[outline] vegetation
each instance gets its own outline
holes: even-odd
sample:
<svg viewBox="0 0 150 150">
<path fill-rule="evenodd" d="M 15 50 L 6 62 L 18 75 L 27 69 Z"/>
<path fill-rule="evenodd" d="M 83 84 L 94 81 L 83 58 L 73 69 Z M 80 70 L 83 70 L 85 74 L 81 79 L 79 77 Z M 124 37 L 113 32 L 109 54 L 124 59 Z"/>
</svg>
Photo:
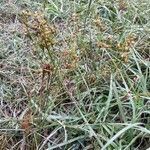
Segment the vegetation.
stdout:
<svg viewBox="0 0 150 150">
<path fill-rule="evenodd" d="M 145 0 L 141 1 L 135 0 L 104 0 L 40 0 L 12 0 L 8 1 L 4 0 L 0 2 L 0 149 L 5 150 L 11 149 L 15 150 L 19 149 L 24 150 L 51 150 L 55 149 L 70 150 L 135 150 L 147 150 L 150 146 L 150 43 L 150 0 Z"/>
</svg>

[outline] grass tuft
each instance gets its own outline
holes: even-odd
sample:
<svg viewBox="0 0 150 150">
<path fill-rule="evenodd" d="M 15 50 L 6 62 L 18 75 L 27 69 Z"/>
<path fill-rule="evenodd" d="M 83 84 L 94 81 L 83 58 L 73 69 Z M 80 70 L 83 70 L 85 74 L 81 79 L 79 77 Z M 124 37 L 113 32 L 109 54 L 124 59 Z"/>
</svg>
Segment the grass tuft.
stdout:
<svg viewBox="0 0 150 150">
<path fill-rule="evenodd" d="M 70 150 L 96 150 L 100 149 L 105 150 L 127 150 L 134 149 L 145 150 L 150 147 L 150 44 L 150 17 L 149 12 L 150 4 L 149 0 L 138 1 L 120 0 L 114 1 L 110 0 L 102 1 L 91 0 L 87 1 L 79 0 L 74 1 L 66 0 L 50 0 L 6 1 L 4 0 L 0 2 L 0 149 L 16 149 L 28 150 L 32 149 L 47 150 L 59 149 Z"/>
</svg>

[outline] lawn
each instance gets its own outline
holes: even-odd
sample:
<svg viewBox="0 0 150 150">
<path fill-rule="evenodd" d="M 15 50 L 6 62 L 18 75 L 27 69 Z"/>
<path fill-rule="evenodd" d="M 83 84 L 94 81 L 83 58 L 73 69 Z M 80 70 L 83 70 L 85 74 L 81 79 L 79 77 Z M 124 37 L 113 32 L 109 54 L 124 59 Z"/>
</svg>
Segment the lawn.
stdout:
<svg viewBox="0 0 150 150">
<path fill-rule="evenodd" d="M 84 0 L 0 0 L 0 150 L 149 150 L 150 146 L 150 0 Z"/>
</svg>

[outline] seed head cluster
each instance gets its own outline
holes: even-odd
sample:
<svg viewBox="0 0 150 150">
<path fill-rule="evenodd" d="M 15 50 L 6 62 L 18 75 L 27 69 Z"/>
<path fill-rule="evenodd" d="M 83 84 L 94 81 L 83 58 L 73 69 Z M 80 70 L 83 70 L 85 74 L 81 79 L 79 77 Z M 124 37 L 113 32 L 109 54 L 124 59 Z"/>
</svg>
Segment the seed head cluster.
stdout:
<svg viewBox="0 0 150 150">
<path fill-rule="evenodd" d="M 34 35 L 38 42 L 38 43 L 42 49 L 46 48 L 47 49 L 51 46 L 53 46 L 55 42 L 54 43 L 54 39 L 56 31 L 54 27 L 55 26 L 50 25 L 44 17 L 43 13 L 39 12 L 33 12 L 27 11 L 23 11 L 21 14 L 21 18 L 25 28 L 24 27 L 26 34 L 30 35 L 28 36 L 32 36 Z"/>
</svg>

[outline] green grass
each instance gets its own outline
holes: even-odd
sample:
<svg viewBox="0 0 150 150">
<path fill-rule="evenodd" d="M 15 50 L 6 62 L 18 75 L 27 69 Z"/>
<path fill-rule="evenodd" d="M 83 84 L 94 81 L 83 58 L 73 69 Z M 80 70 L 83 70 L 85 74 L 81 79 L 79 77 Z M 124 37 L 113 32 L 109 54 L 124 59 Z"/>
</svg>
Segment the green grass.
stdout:
<svg viewBox="0 0 150 150">
<path fill-rule="evenodd" d="M 132 149 L 145 150 L 150 147 L 150 43 L 150 0 L 145 0 L 141 1 L 135 0 L 122 2 L 122 0 L 115 1 L 109 0 L 102 1 L 94 0 L 49 0 L 41 1 L 21 0 L 7 2 L 4 0 L 0 2 L 0 149 L 5 150 L 5 149 L 50 150 L 56 149 L 69 150 L 128 150 Z"/>
</svg>

